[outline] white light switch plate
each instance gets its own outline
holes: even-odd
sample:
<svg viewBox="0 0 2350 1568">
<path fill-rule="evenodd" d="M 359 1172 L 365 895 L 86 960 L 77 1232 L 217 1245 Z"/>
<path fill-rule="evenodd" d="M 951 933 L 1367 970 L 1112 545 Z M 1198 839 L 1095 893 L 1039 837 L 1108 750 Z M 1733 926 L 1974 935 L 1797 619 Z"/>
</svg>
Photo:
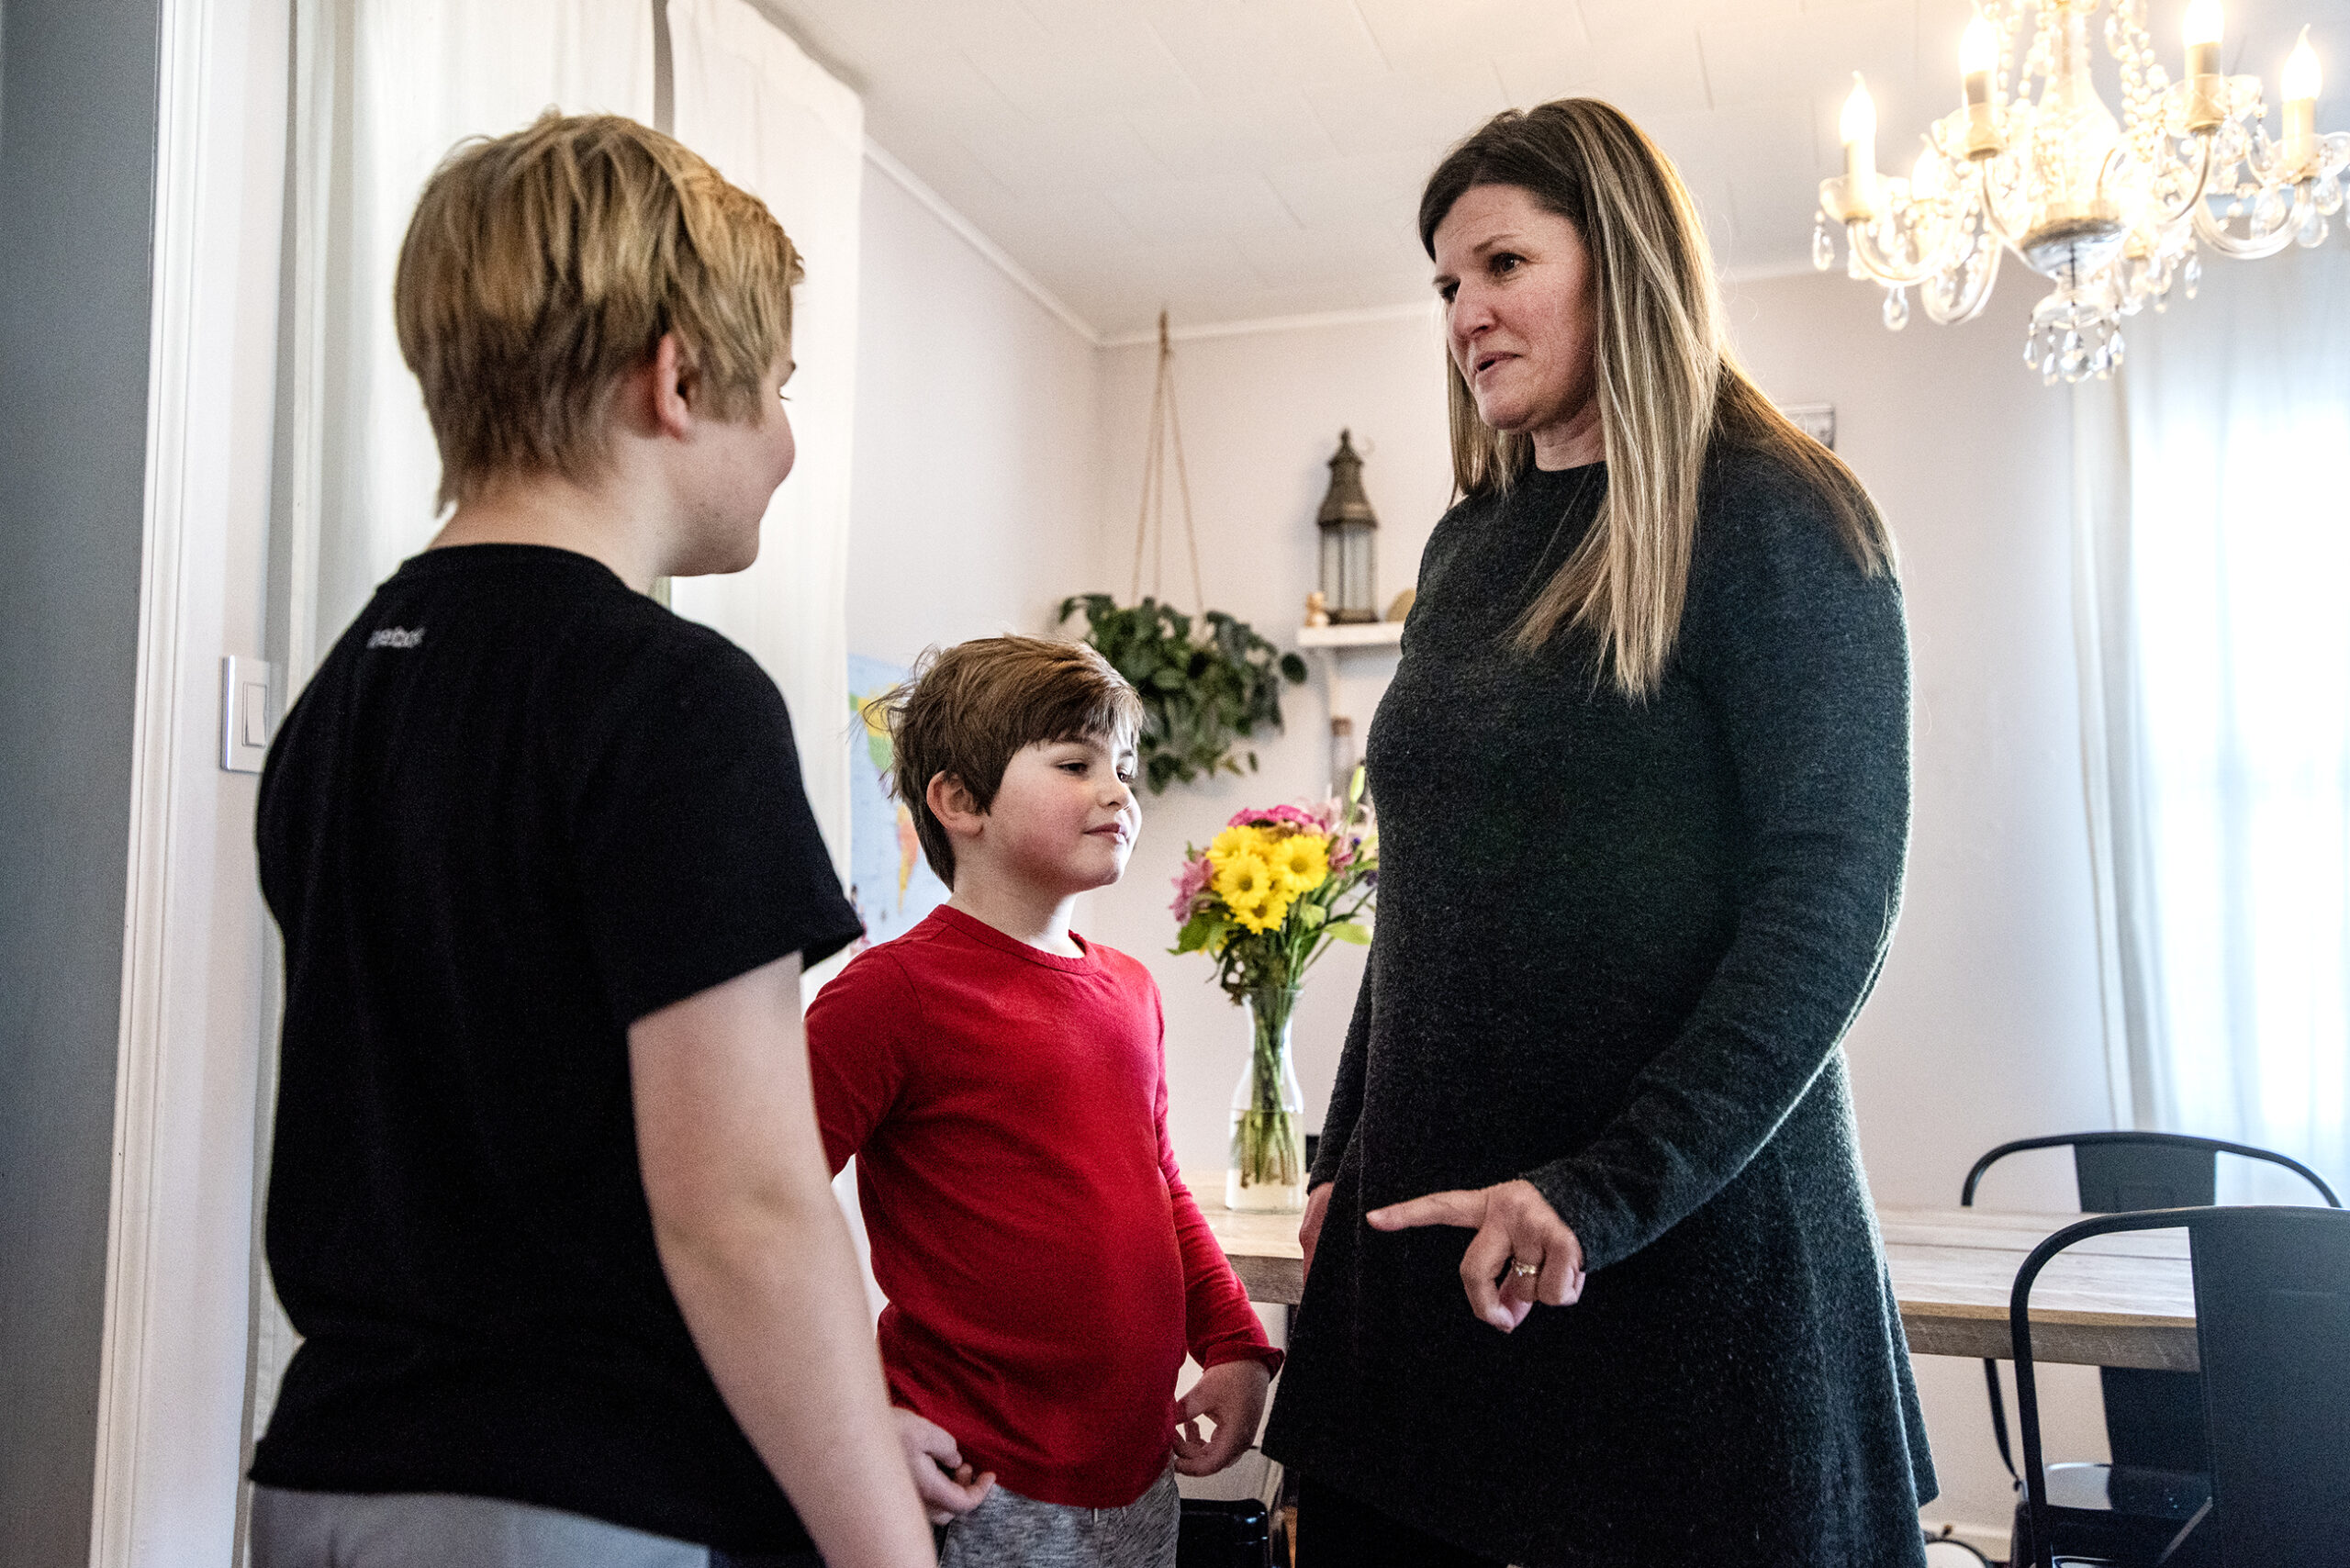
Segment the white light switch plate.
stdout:
<svg viewBox="0 0 2350 1568">
<path fill-rule="evenodd" d="M 233 772 L 260 773 L 277 722 L 277 667 L 270 663 L 231 655 L 222 659 L 222 768 Z"/>
</svg>

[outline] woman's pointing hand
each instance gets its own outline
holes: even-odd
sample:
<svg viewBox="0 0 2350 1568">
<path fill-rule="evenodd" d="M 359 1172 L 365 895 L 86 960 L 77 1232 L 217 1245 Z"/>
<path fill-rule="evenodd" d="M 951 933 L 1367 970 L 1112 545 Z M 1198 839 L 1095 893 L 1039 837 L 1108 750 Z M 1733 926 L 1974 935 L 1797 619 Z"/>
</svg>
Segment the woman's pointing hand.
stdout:
<svg viewBox="0 0 2350 1568">
<path fill-rule="evenodd" d="M 1483 1189 L 1439 1192 L 1371 1211 L 1367 1217 L 1372 1228 L 1388 1231 L 1438 1224 L 1474 1230 L 1459 1269 L 1469 1303 L 1477 1316 L 1505 1333 L 1522 1324 L 1534 1305 L 1566 1305 L 1579 1299 L 1585 1281 L 1580 1240 L 1533 1185 L 1520 1178 Z"/>
</svg>

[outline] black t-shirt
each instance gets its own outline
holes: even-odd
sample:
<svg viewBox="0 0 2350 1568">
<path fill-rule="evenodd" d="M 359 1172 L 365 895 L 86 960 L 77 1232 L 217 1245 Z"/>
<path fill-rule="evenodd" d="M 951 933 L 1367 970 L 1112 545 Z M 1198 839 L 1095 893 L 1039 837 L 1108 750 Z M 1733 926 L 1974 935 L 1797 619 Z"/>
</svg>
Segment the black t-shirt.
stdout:
<svg viewBox="0 0 2350 1568">
<path fill-rule="evenodd" d="M 804 1551 L 808 1538 L 702 1367 L 660 1266 L 637 1160 L 625 1030 L 641 1016 L 795 951 L 812 964 L 858 934 L 805 799 L 785 703 L 755 662 L 716 633 L 678 619 L 586 556 L 549 548 L 485 544 L 425 553 L 384 584 L 317 673 L 273 745 L 260 796 L 258 839 L 263 889 L 285 935 L 287 991 L 266 1247 L 277 1291 L 304 1341 L 291 1363 L 252 1473 L 263 1484 L 306 1490 L 455 1493 L 536 1503 L 735 1551 Z"/>
</svg>

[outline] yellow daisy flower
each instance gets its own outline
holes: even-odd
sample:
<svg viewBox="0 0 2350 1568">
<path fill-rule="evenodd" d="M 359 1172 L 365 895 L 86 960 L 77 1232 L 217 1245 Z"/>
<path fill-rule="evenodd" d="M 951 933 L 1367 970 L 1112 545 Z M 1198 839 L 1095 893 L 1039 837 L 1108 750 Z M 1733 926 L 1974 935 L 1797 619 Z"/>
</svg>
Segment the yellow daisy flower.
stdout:
<svg viewBox="0 0 2350 1568">
<path fill-rule="evenodd" d="M 1273 873 L 1292 895 L 1305 893 L 1322 885 L 1328 878 L 1329 867 L 1326 843 L 1319 837 L 1300 834 L 1285 837 L 1273 846 L 1266 859 Z"/>
<path fill-rule="evenodd" d="M 1207 852 L 1211 862 L 1220 869 L 1239 857 L 1262 858 L 1270 846 L 1270 836 L 1264 829 L 1252 825 L 1235 825 L 1221 830 L 1211 842 Z"/>
<path fill-rule="evenodd" d="M 1238 923 L 1253 933 L 1261 934 L 1275 929 L 1282 924 L 1294 900 L 1286 896 L 1277 896 L 1267 900 L 1247 911 L 1235 909 L 1235 916 Z"/>
<path fill-rule="evenodd" d="M 1278 879 L 1262 857 L 1253 854 L 1237 853 L 1218 863 L 1213 884 L 1216 892 L 1244 923 L 1262 905 L 1279 895 Z"/>
</svg>

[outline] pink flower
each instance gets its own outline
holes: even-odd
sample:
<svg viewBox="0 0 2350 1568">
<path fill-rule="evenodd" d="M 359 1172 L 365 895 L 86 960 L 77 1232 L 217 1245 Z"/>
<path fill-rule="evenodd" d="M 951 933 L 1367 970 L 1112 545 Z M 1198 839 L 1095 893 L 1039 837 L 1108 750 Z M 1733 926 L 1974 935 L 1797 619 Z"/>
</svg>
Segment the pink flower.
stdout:
<svg viewBox="0 0 2350 1568">
<path fill-rule="evenodd" d="M 1176 896 L 1169 909 L 1179 922 L 1190 919 L 1194 902 L 1206 889 L 1213 869 L 1204 855 L 1188 858 L 1173 879 Z"/>
<path fill-rule="evenodd" d="M 1282 804 L 1268 808 L 1248 808 L 1236 813 L 1228 822 L 1227 826 L 1256 825 L 1287 826 L 1302 832 L 1326 833 L 1326 826 L 1307 811 L 1292 805 Z"/>
</svg>

